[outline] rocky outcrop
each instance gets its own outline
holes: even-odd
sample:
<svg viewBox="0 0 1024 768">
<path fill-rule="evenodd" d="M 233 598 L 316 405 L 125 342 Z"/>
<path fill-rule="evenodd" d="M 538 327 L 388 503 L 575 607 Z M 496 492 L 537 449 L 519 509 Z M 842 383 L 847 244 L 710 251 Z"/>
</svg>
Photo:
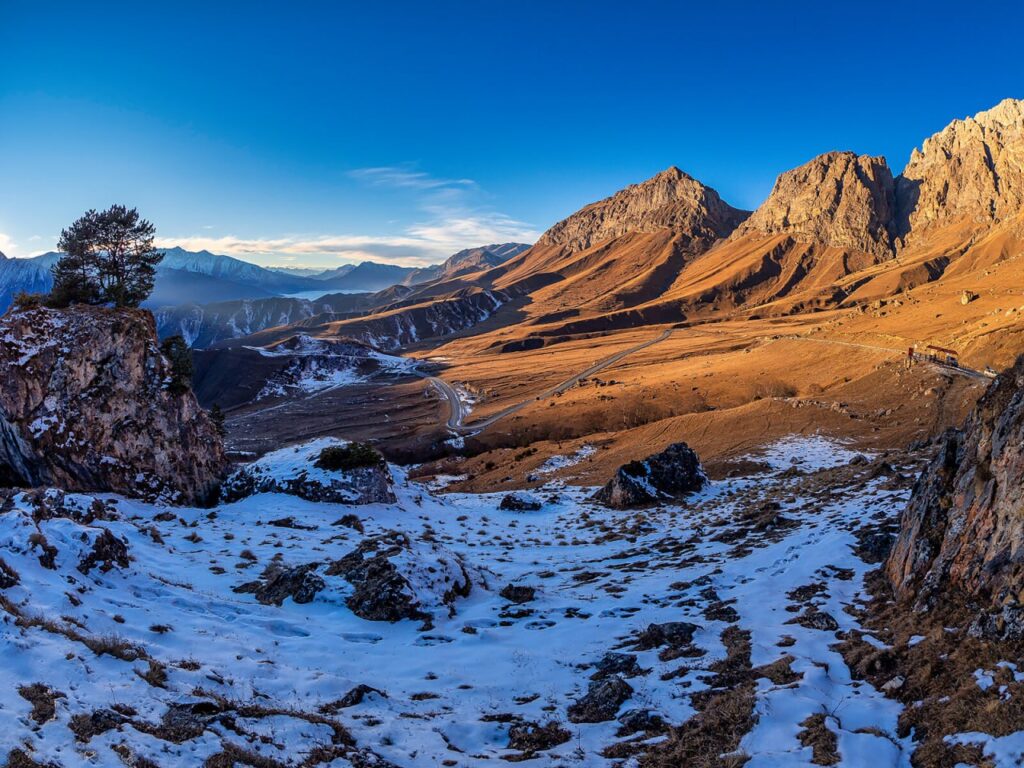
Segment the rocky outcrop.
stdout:
<svg viewBox="0 0 1024 768">
<path fill-rule="evenodd" d="M 1006 99 L 993 108 L 962 120 L 956 120 L 924 142 L 920 150 L 915 149 L 905 170 L 897 181 L 897 196 L 900 213 L 900 235 L 906 235 L 933 223 L 943 224 L 966 218 L 983 224 L 1018 214 L 1024 207 L 1024 100 Z"/>
<path fill-rule="evenodd" d="M 730 234 L 749 213 L 731 207 L 721 199 L 716 191 L 702 184 L 677 168 L 671 167 L 645 182 L 627 187 L 610 197 L 587 206 L 552 227 L 541 236 L 537 245 L 561 244 L 571 251 L 583 250 L 597 243 L 633 232 L 651 233 L 667 229 L 680 232 L 709 244 Z"/>
<path fill-rule="evenodd" d="M 473 585 L 473 575 L 460 557 L 435 544 L 411 540 L 406 534 L 388 530 L 384 534 L 364 539 L 355 550 L 330 564 L 324 574 L 328 576 L 339 576 L 349 582 L 353 588 L 345 603 L 356 615 L 368 620 L 395 622 L 405 619 L 421 619 L 430 622 L 433 611 L 440 609 L 454 616 L 456 599 L 469 596 Z"/>
<path fill-rule="evenodd" d="M 322 438 L 269 453 L 258 460 L 239 468 L 225 480 L 221 488 L 221 500 L 229 503 L 260 493 L 282 493 L 296 496 L 310 501 L 357 505 L 377 503 L 393 503 L 396 499 L 393 489 L 394 481 L 388 466 L 383 460 L 367 465 L 341 470 L 326 469 L 317 465 L 323 450 L 335 446 L 345 446 L 346 442 L 333 438 Z"/>
<path fill-rule="evenodd" d="M 663 451 L 648 457 L 642 461 L 633 461 L 619 468 L 613 478 L 593 496 L 593 500 L 614 509 L 627 509 L 679 498 L 702 489 L 707 482 L 707 477 L 695 452 L 684 443 L 677 443 L 671 445 Z"/>
<path fill-rule="evenodd" d="M 261 576 L 259 580 L 245 583 L 235 588 L 234 593 L 253 593 L 259 603 L 280 606 L 289 597 L 297 604 L 306 604 L 312 602 L 318 592 L 326 587 L 325 582 L 316 572 L 319 564 L 313 563 L 292 567 L 285 567 L 273 562 Z"/>
<path fill-rule="evenodd" d="M 913 601 L 917 609 L 926 610 L 940 603 L 958 602 L 967 606 L 975 618 L 975 629 L 986 634 L 1024 639 L 1024 518 L 1020 513 L 1024 500 L 1024 357 L 1013 368 L 999 377 L 980 400 L 962 430 L 950 430 L 939 441 L 938 453 L 916 483 L 909 504 L 901 516 L 901 530 L 886 564 L 887 575 L 900 597 Z"/>
<path fill-rule="evenodd" d="M 880 257 L 891 256 L 896 213 L 894 180 L 884 158 L 857 155 L 851 152 L 829 152 L 779 176 L 769 197 L 737 230 L 737 235 L 755 232 L 768 234 L 789 233 L 797 239 L 807 240 L 841 248 L 851 248 Z"/>
<path fill-rule="evenodd" d="M 68 490 L 107 491 L 185 503 L 204 502 L 214 490 L 225 465 L 220 436 L 190 391 L 181 392 L 169 386 L 172 376 L 170 362 L 160 353 L 152 315 L 146 310 L 81 307 L 60 310 L 40 308 L 11 311 L 0 320 L 0 485 L 19 486 L 54 485 Z"/>
</svg>

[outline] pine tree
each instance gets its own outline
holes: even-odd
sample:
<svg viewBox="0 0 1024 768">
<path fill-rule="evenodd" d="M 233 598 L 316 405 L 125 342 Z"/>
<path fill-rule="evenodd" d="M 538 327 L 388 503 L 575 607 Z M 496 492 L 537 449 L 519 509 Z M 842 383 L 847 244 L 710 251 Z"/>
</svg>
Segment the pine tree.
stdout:
<svg viewBox="0 0 1024 768">
<path fill-rule="evenodd" d="M 62 233 L 57 247 L 65 254 L 52 269 L 54 280 L 51 303 L 56 306 L 66 306 L 73 303 L 106 304 L 136 307 L 152 293 L 155 279 L 155 268 L 164 255 L 153 247 L 155 225 L 140 217 L 137 209 L 115 204 L 105 211 L 89 210 Z"/>
</svg>

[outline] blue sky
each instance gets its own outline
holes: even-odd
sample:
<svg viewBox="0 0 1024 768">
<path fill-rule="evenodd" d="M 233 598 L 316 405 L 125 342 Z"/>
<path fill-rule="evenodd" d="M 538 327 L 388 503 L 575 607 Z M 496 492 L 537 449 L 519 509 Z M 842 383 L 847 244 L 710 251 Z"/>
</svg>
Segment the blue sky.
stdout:
<svg viewBox="0 0 1024 768">
<path fill-rule="evenodd" d="M 365 258 L 408 264 L 436 261 L 458 248 L 494 241 L 527 240 L 584 204 L 675 164 L 713 187 L 735 206 L 753 208 L 765 198 L 777 174 L 827 150 L 842 149 L 885 155 L 898 173 L 913 147 L 954 118 L 968 116 L 1009 96 L 1024 97 L 1023 4 L 979 2 L 744 3 L 499 1 L 451 2 L 44 3 L 0 0 L 0 251 L 21 256 L 50 249 L 61 228 L 87 209 L 122 201 L 139 207 L 166 240 L 234 255 L 264 264 L 333 265 Z"/>
</svg>

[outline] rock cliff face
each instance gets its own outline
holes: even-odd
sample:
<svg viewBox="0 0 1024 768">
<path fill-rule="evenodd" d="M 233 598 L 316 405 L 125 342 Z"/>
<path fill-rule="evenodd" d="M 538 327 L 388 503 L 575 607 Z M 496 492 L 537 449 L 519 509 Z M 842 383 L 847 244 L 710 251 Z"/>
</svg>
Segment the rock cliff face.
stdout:
<svg viewBox="0 0 1024 768">
<path fill-rule="evenodd" d="M 796 237 L 842 248 L 852 248 L 880 257 L 891 256 L 895 223 L 895 189 L 893 177 L 884 159 L 880 157 L 859 156 L 851 152 L 831 152 L 817 157 L 803 165 L 780 175 L 769 197 L 737 230 L 737 234 L 760 232 L 768 234 L 789 233 Z"/>
<path fill-rule="evenodd" d="M 190 392 L 176 393 L 169 390 L 170 366 L 159 350 L 152 314 L 142 310 L 77 307 L 66 310 L 33 309 L 12 311 L 0 319 L 0 485 L 32 486 L 53 485 L 67 490 L 119 492 L 128 495 L 195 503 L 208 499 L 225 465 L 221 441 L 215 428 Z"/>
<path fill-rule="evenodd" d="M 730 234 L 749 213 L 731 207 L 721 199 L 716 191 L 702 184 L 674 166 L 646 181 L 630 186 L 610 197 L 587 206 L 555 225 L 542 235 L 537 244 L 560 244 L 572 251 L 584 250 L 594 244 L 632 232 L 652 233 L 665 229 L 677 230 L 709 244 Z"/>
<path fill-rule="evenodd" d="M 1020 514 L 1024 501 L 1024 357 L 1011 370 L 1001 375 L 982 398 L 962 430 L 953 430 L 943 436 L 938 454 L 919 479 L 901 521 L 901 530 L 885 569 L 899 596 L 913 600 L 920 610 L 955 600 L 965 602 L 975 615 L 974 631 L 989 636 L 1024 638 L 1024 517 Z"/>
<path fill-rule="evenodd" d="M 962 120 L 957 120 L 925 141 L 920 150 L 915 149 L 906 168 L 897 183 L 897 196 L 901 215 L 900 234 L 906 234 L 934 222 L 945 223 L 966 217 L 981 222 L 995 221 L 1020 212 L 1024 205 L 1024 100 L 1006 99 L 993 108 Z"/>
</svg>

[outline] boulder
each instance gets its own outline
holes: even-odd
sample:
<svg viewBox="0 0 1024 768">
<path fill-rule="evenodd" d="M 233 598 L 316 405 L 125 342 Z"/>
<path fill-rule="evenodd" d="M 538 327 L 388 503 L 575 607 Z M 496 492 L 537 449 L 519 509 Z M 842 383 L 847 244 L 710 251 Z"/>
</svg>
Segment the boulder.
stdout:
<svg viewBox="0 0 1024 768">
<path fill-rule="evenodd" d="M 636 650 L 647 650 L 664 646 L 675 648 L 685 647 L 691 643 L 694 634 L 700 627 L 693 623 L 681 621 L 659 623 L 651 623 L 637 637 Z"/>
<path fill-rule="evenodd" d="M 936 454 L 914 486 L 909 502 L 901 517 L 899 534 L 884 568 L 899 597 L 911 601 L 919 611 L 939 605 L 965 605 L 973 619 L 972 631 L 983 636 L 1024 639 L 1024 519 L 1019 512 L 1024 504 L 1024 356 L 1010 370 L 1000 375 L 983 395 L 961 430 L 949 430 L 940 440 Z"/>
<path fill-rule="evenodd" d="M 42 308 L 13 309 L 0 319 L 0 486 L 33 487 L 48 485 L 74 491 L 114 492 L 132 496 L 183 503 L 203 503 L 210 500 L 226 465 L 221 440 L 216 428 L 190 392 L 171 387 L 171 364 L 160 351 L 152 315 L 147 310 L 78 306 L 61 310 Z"/>
<path fill-rule="evenodd" d="M 516 604 L 521 604 L 533 601 L 535 598 L 535 588 L 529 586 L 508 584 L 498 593 L 502 598 Z"/>
<path fill-rule="evenodd" d="M 256 461 L 239 468 L 224 481 L 221 490 L 221 497 L 224 502 L 233 502 L 258 493 L 285 493 L 311 501 L 358 505 L 377 503 L 394 503 L 396 499 L 393 489 L 394 481 L 387 464 L 382 459 L 364 466 L 335 470 L 317 466 L 324 449 L 347 446 L 347 442 L 333 438 L 323 438 L 271 452 Z"/>
<path fill-rule="evenodd" d="M 355 550 L 329 565 L 325 572 L 325 576 L 340 576 L 354 587 L 345 604 L 357 615 L 367 620 L 395 622 L 405 619 L 431 619 L 431 611 L 441 609 L 454 616 L 456 599 L 470 595 L 473 583 L 471 572 L 460 557 L 435 544 L 411 540 L 406 534 L 390 530 L 383 534 L 364 539 Z"/>
<path fill-rule="evenodd" d="M 681 498 L 687 494 L 701 490 L 708 481 L 705 473 L 695 452 L 684 443 L 677 443 L 671 445 L 663 451 L 648 457 L 642 461 L 633 461 L 619 468 L 612 479 L 593 496 L 593 500 L 615 509 L 623 509 L 646 506 L 661 501 Z"/>
<path fill-rule="evenodd" d="M 616 675 L 632 677 L 640 674 L 644 671 L 640 668 L 635 654 L 615 652 L 607 652 L 594 664 L 595 672 L 591 675 L 591 679 L 596 680 Z"/>
<path fill-rule="evenodd" d="M 326 587 L 323 578 L 316 573 L 319 563 L 311 563 L 289 568 L 276 564 L 269 565 L 262 575 L 260 580 L 248 582 L 233 589 L 237 593 L 252 593 L 261 604 L 281 606 L 286 598 L 292 598 L 296 604 L 306 604 L 312 602 L 318 592 Z"/>
<path fill-rule="evenodd" d="M 569 706 L 567 713 L 570 721 L 574 723 L 595 723 L 608 721 L 615 718 L 621 705 L 633 695 L 633 688 L 620 677 L 614 675 L 604 679 L 592 681 L 589 686 L 587 694 Z"/>
<path fill-rule="evenodd" d="M 520 493 L 514 492 L 505 495 L 499 505 L 499 509 L 507 511 L 521 512 L 538 511 L 542 509 L 542 502 L 530 496 Z"/>
</svg>

